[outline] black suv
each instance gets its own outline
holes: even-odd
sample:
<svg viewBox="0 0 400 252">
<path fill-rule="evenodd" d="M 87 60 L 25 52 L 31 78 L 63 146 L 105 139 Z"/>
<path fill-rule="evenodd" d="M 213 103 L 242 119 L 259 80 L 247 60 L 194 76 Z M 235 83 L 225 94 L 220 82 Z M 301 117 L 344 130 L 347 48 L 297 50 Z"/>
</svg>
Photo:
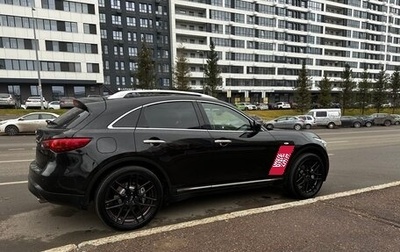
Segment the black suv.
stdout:
<svg viewBox="0 0 400 252">
<path fill-rule="evenodd" d="M 36 159 L 30 164 L 29 175 L 29 190 L 42 201 L 76 206 L 85 209 L 93 201 L 98 215 L 104 223 L 118 230 L 130 230 L 144 226 L 154 217 L 162 204 L 202 193 L 208 193 L 263 185 L 273 182 L 279 182 L 293 197 L 302 199 L 315 196 L 319 191 L 328 174 L 329 162 L 324 140 L 310 132 L 299 132 L 288 130 L 277 130 L 269 131 L 232 105 L 204 95 L 178 94 L 174 92 L 158 94 L 135 96 L 128 98 L 105 99 L 101 101 L 86 103 L 75 99 L 75 107 L 71 109 L 52 122 L 45 128 L 36 131 Z"/>
</svg>

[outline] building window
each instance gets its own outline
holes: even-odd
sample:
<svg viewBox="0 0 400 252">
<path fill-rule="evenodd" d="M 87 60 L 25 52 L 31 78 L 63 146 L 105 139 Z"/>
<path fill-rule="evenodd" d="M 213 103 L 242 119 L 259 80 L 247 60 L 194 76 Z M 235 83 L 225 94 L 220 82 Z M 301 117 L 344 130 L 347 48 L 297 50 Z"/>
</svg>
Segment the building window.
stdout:
<svg viewBox="0 0 400 252">
<path fill-rule="evenodd" d="M 52 86 L 52 99 L 55 100 L 59 100 L 59 98 L 65 96 L 65 91 L 63 86 Z"/>
<path fill-rule="evenodd" d="M 116 15 L 112 15 L 112 24 L 119 25 L 121 25 L 122 21 L 121 23 L 121 16 Z"/>
<path fill-rule="evenodd" d="M 116 9 L 121 9 L 120 2 L 120 0 L 111 0 L 111 8 Z"/>
<path fill-rule="evenodd" d="M 87 72 L 90 73 L 97 73 L 101 72 L 99 70 L 99 64 L 97 63 L 87 63 Z"/>
<path fill-rule="evenodd" d="M 84 33 L 87 34 L 97 34 L 96 29 L 96 25 L 92 24 L 83 24 L 84 29 Z"/>
<path fill-rule="evenodd" d="M 100 30 L 101 38 L 103 39 L 107 39 L 107 30 L 103 29 Z"/>
<path fill-rule="evenodd" d="M 122 40 L 122 31 L 113 31 L 113 39 L 116 40 Z"/>
<path fill-rule="evenodd" d="M 74 86 L 74 96 L 77 98 L 81 97 L 85 97 L 86 95 L 85 87 L 83 86 Z"/>
<path fill-rule="evenodd" d="M 129 11 L 135 11 L 135 3 L 133 2 L 127 1 L 126 4 L 126 10 Z"/>
</svg>

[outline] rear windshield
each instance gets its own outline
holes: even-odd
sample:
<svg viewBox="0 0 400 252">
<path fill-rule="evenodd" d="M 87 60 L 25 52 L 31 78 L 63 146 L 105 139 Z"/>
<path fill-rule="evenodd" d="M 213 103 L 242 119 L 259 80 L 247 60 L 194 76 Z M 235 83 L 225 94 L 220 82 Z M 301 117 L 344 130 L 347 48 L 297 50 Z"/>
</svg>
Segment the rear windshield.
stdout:
<svg viewBox="0 0 400 252">
<path fill-rule="evenodd" d="M 71 128 L 75 127 L 86 118 L 89 116 L 89 112 L 77 107 L 75 107 L 68 110 L 68 111 L 57 118 L 51 123 L 51 127 L 54 128 Z"/>
</svg>

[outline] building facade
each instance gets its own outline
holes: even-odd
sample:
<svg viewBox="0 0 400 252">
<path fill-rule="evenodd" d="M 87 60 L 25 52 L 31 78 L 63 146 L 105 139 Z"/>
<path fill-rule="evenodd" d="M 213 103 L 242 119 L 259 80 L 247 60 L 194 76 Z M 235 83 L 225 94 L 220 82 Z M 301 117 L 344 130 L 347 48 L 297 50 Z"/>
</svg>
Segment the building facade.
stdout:
<svg viewBox="0 0 400 252">
<path fill-rule="evenodd" d="M 169 0 L 99 0 L 100 22 L 101 29 L 100 34 L 103 48 L 104 72 L 104 93 L 113 93 L 119 90 L 136 88 L 137 81 L 135 74 L 137 67 L 138 55 L 144 42 L 153 52 L 153 63 L 155 67 L 155 87 L 162 89 L 170 89 L 172 86 L 172 72 L 170 50 L 171 52 L 170 36 L 169 13 Z"/>
<path fill-rule="evenodd" d="M 382 66 L 390 74 L 400 63 L 400 0 L 316 0 L 312 1 L 300 0 L 176 0 L 170 2 L 173 52 L 172 56 L 182 53 L 188 58 L 192 73 L 191 87 L 195 90 L 202 90 L 204 77 L 203 69 L 211 41 L 215 43 L 215 49 L 219 54 L 219 65 L 222 69 L 223 85 L 221 89 L 222 96 L 233 102 L 244 101 L 273 103 L 279 101 L 292 102 L 294 89 L 297 82 L 298 74 L 304 60 L 311 80 L 313 94 L 319 91 L 318 85 L 325 75 L 333 82 L 333 91 L 339 91 L 338 87 L 345 64 L 349 64 L 355 75 L 357 82 L 364 68 L 368 69 L 372 82 Z"/>
<path fill-rule="evenodd" d="M 98 5 L 97 0 L 74 1 L 54 0 L 0 0 L 0 92 L 11 93 L 15 95 L 22 104 L 27 97 L 41 94 L 48 100 L 56 100 L 65 96 L 82 97 L 92 94 L 101 94 L 103 82 L 103 69 L 100 34 Z"/>
</svg>

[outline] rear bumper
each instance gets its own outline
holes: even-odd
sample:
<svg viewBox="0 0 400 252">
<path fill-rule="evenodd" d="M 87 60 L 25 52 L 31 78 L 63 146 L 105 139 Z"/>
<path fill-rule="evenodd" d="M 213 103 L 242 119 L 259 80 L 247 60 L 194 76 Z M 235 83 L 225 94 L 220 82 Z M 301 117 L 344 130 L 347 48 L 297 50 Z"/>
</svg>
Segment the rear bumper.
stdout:
<svg viewBox="0 0 400 252">
<path fill-rule="evenodd" d="M 30 192 L 34 195 L 42 202 L 48 202 L 56 204 L 73 206 L 78 208 L 85 209 L 87 208 L 88 203 L 84 195 L 53 192 L 46 190 L 40 185 L 40 181 L 44 181 L 43 180 L 42 176 L 35 171 L 36 164 L 33 161 L 30 166 L 28 180 L 28 188 Z M 55 183 L 54 179 L 52 182 Z"/>
</svg>

